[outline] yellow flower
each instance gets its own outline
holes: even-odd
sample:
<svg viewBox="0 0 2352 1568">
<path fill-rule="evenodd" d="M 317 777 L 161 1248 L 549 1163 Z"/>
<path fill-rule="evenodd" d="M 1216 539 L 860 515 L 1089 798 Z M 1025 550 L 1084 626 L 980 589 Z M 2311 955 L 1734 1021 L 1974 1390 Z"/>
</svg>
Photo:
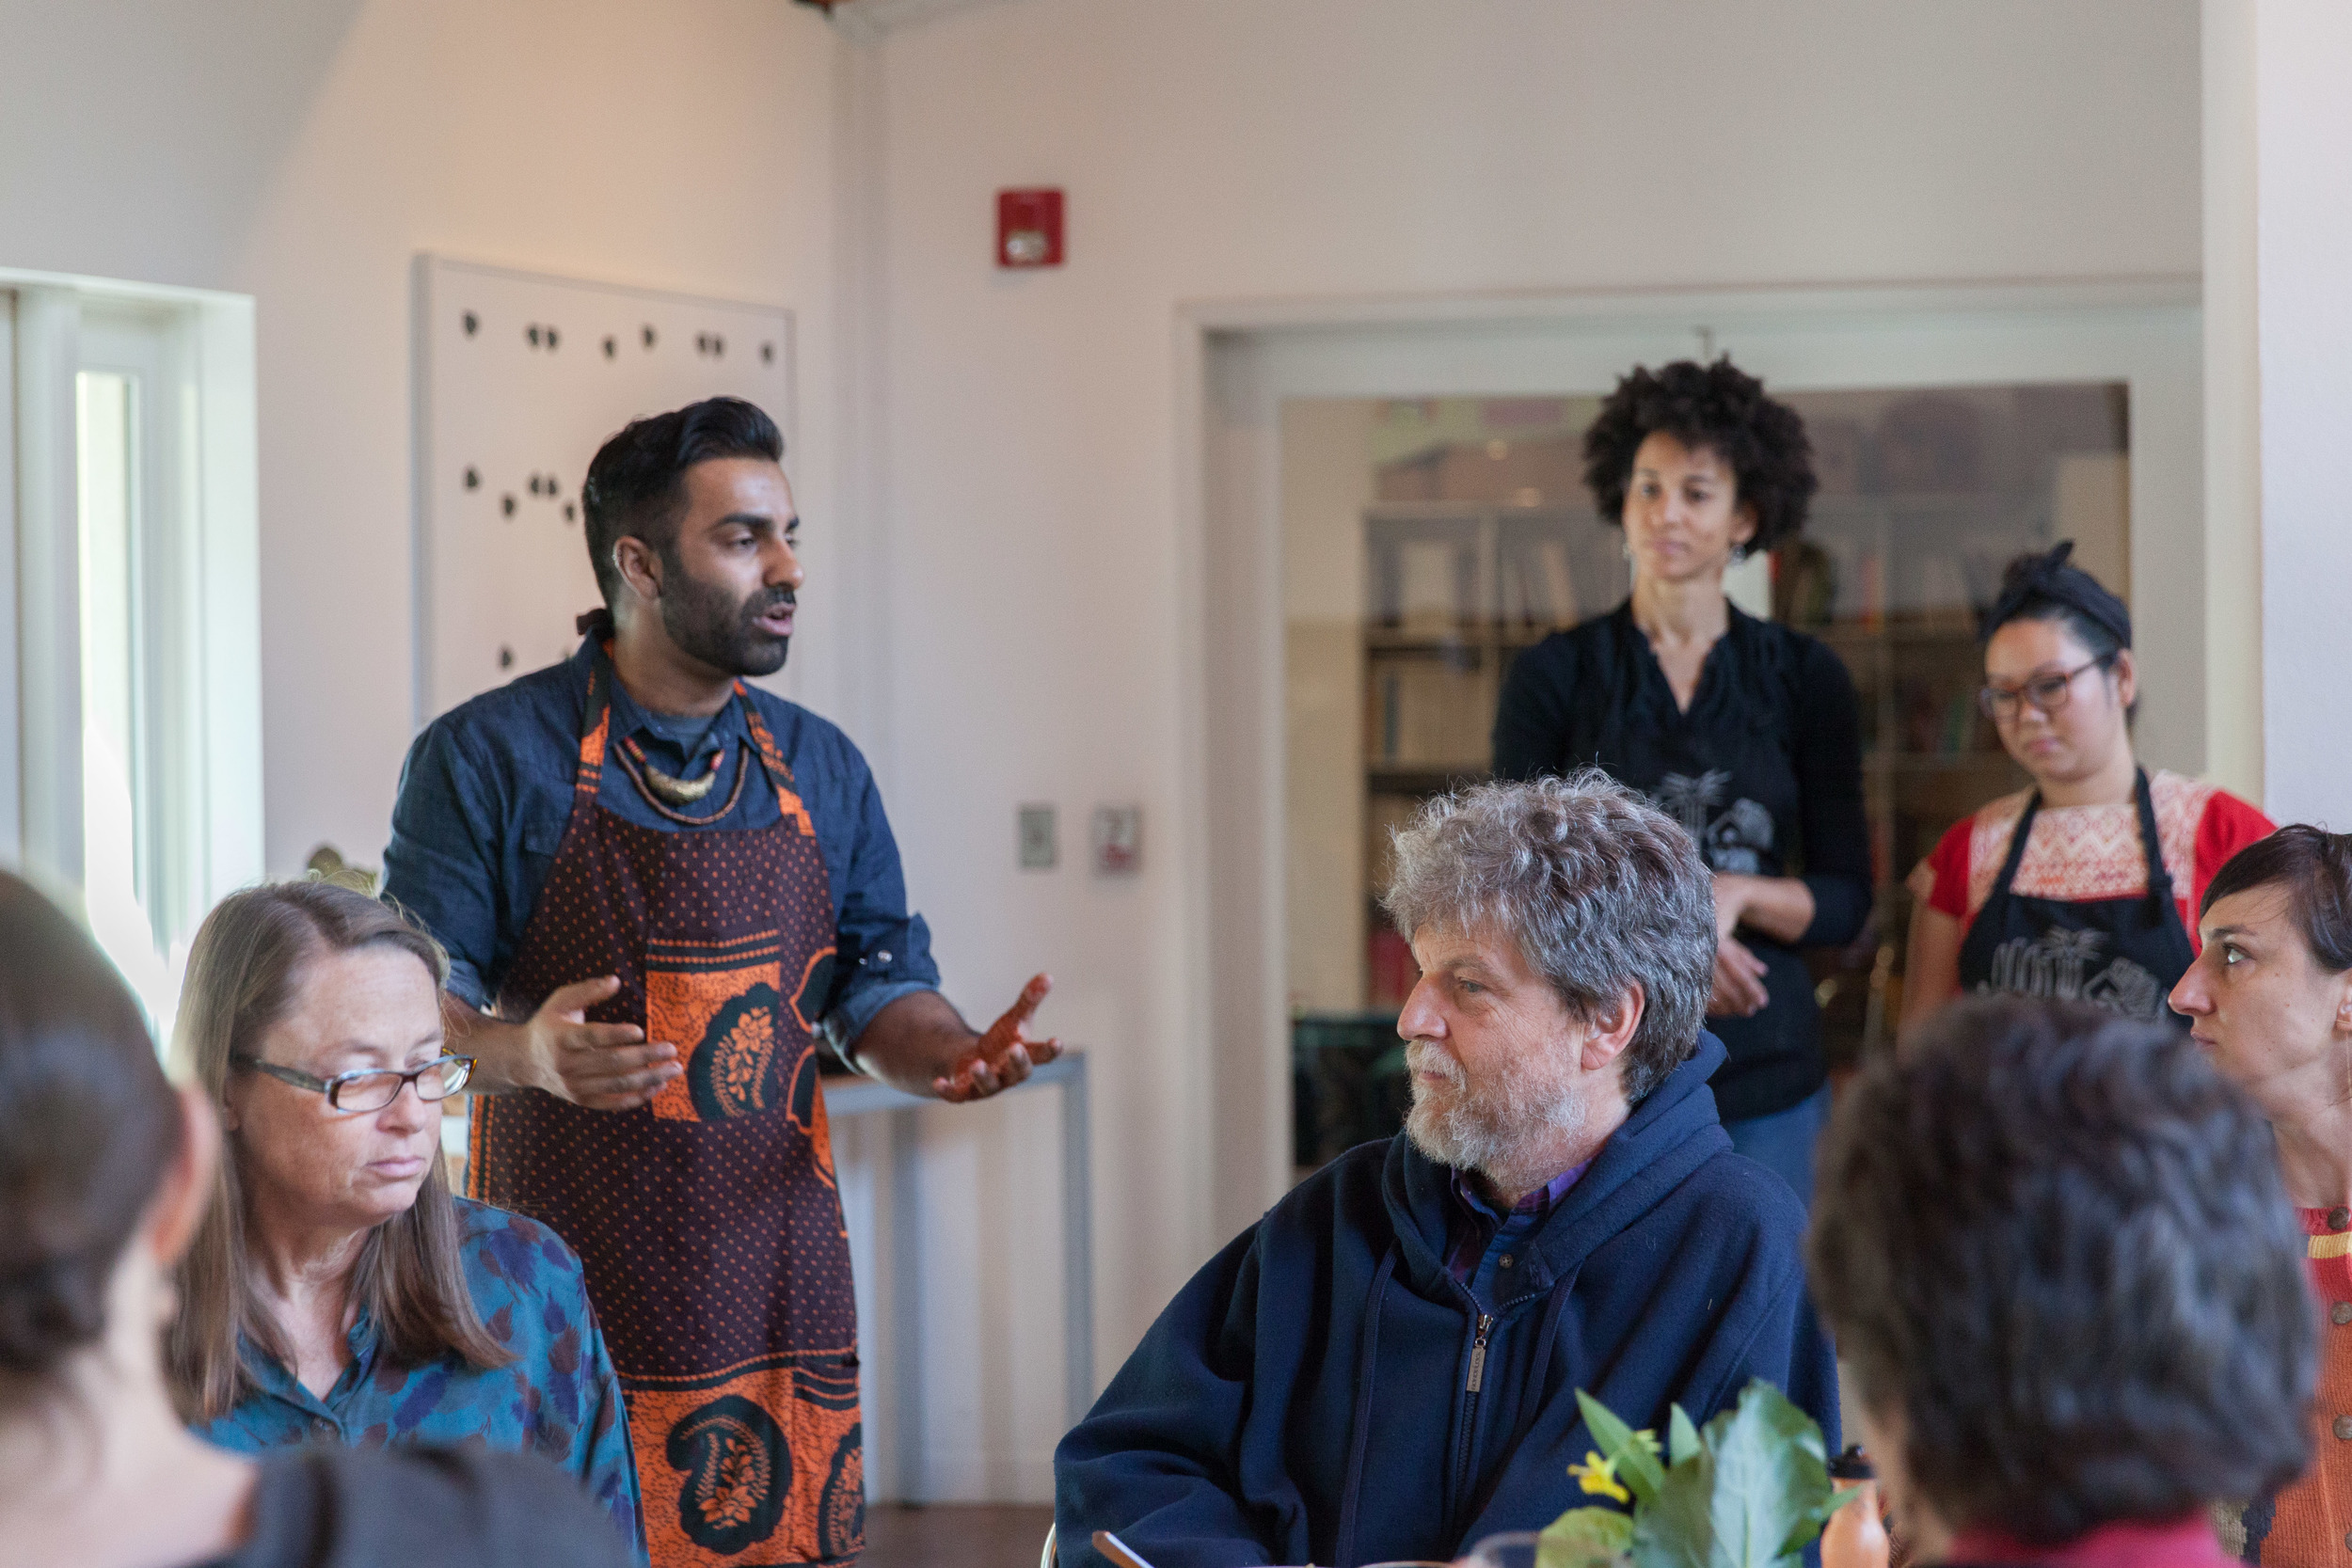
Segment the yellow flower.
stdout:
<svg viewBox="0 0 2352 1568">
<path fill-rule="evenodd" d="M 1613 1463 L 1603 1459 L 1597 1451 L 1588 1451 L 1587 1461 L 1581 1465 L 1571 1465 L 1568 1473 L 1577 1480 L 1582 1492 L 1588 1495 L 1606 1496 L 1620 1503 L 1630 1503 L 1630 1493 L 1616 1480 Z"/>
</svg>

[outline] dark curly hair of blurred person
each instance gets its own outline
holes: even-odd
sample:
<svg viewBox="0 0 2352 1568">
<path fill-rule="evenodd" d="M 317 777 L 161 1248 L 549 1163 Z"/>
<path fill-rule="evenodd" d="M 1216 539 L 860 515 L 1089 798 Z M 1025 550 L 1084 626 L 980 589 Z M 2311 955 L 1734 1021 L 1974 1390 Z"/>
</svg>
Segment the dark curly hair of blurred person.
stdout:
<svg viewBox="0 0 2352 1568">
<path fill-rule="evenodd" d="M 182 1139 L 181 1117 L 139 1007 L 113 968 L 77 927 L 24 880 L 0 873 L 0 1403 L 12 1383 L 44 1380 L 105 1332 L 105 1303 L 116 1268 Z"/>
<path fill-rule="evenodd" d="M 1620 380 L 1584 436 L 1585 480 L 1604 522 L 1620 525 L 1636 454 L 1649 435 L 1663 432 L 1689 448 L 1709 450 L 1733 471 L 1738 503 L 1753 508 L 1757 531 L 1746 546 L 1753 551 L 1769 550 L 1802 531 L 1818 483 L 1804 420 L 1792 408 L 1766 395 L 1761 381 L 1737 369 L 1726 356 L 1706 365 L 1681 360 L 1654 371 L 1639 366 Z"/>
<path fill-rule="evenodd" d="M 2224 1498 L 2268 1495 L 2304 1468 L 2317 1365 L 2301 1229 L 2282 1190 L 2271 1132 L 2258 1111 L 2176 1031 L 2077 1005 L 1986 998 L 1947 1008 L 1897 1058 L 1876 1061 L 1849 1090 L 1825 1141 L 1808 1248 L 1813 1290 L 1866 1409 L 1899 1421 L 1902 1467 L 1918 1497 L 1953 1529 L 1990 1526 L 2034 1544 L 2063 1543 L 2108 1522 L 2169 1520 Z"/>
</svg>

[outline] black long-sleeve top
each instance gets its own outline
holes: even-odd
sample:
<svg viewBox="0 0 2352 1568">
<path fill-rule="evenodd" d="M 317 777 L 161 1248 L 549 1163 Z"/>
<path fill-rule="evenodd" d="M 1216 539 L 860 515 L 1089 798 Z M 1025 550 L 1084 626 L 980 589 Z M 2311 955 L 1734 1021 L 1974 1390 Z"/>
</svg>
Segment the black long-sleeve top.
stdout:
<svg viewBox="0 0 2352 1568">
<path fill-rule="evenodd" d="M 1690 709 L 1682 712 L 1629 603 L 1532 647 L 1516 661 L 1503 687 L 1493 736 L 1495 773 L 1502 779 L 1526 779 L 1594 765 L 1645 795 L 1691 832 L 1713 871 L 1775 877 L 1801 875 L 1815 898 L 1814 923 L 1794 945 L 1744 929 L 1740 936 L 1767 966 L 1768 1005 L 1753 1018 L 1721 1017 L 1708 1021 L 1731 1055 L 1711 1082 L 1723 1119 L 1742 1120 L 1788 1109 L 1812 1094 L 1827 1077 L 1812 981 L 1796 948 L 1850 942 L 1865 925 L 1871 900 L 1871 864 L 1861 774 L 1858 707 L 1851 678 L 1836 655 L 1811 636 L 1730 610 L 1728 630 L 1707 655 Z"/>
</svg>

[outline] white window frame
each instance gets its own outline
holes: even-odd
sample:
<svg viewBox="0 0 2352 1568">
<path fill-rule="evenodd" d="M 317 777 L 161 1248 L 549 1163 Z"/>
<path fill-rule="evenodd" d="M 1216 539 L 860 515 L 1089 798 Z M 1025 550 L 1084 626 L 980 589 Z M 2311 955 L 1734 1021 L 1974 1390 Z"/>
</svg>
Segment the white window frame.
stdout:
<svg viewBox="0 0 2352 1568">
<path fill-rule="evenodd" d="M 13 608 L 17 635 L 0 649 L 0 862 L 18 865 L 53 894 L 77 904 L 84 886 L 75 375 L 84 369 L 134 369 L 142 378 L 138 675 L 147 694 L 140 723 L 141 892 L 166 951 L 183 945 L 214 901 L 262 875 L 262 831 L 254 312 L 249 296 L 0 269 L 0 601 Z"/>
</svg>

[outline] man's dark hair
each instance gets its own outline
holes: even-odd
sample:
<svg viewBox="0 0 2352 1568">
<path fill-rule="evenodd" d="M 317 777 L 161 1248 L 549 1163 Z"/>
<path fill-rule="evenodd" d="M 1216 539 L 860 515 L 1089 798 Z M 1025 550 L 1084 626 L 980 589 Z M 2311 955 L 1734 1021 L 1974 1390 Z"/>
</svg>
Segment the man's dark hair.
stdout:
<svg viewBox="0 0 2352 1568">
<path fill-rule="evenodd" d="M 2276 884 L 2288 890 L 2290 914 L 2300 930 L 2315 962 L 2326 972 L 2340 974 L 2352 969 L 2352 834 L 2333 834 L 2307 823 L 2285 826 L 2234 854 L 2209 881 L 2201 904 L 2201 916 L 2221 898 Z"/>
<path fill-rule="evenodd" d="M 2221 1499 L 2266 1496 L 2303 1470 L 2317 1361 L 2302 1232 L 2282 1188 L 2272 1133 L 2258 1111 L 2177 1031 L 2073 1004 L 1983 998 L 1947 1007 L 1899 1058 L 1875 1061 L 1850 1088 L 1825 1139 L 1808 1247 L 1813 1290 L 1866 1409 L 1901 1421 L 1904 1466 L 1924 1501 L 1954 1529 L 1988 1524 L 2034 1544 L 2064 1542 L 2109 1521 L 2169 1519 Z"/>
<path fill-rule="evenodd" d="M 602 445 L 591 463 L 582 490 L 585 535 L 593 567 L 608 608 L 618 603 L 622 579 L 612 557 L 619 539 L 633 535 L 667 557 L 675 550 L 675 531 L 685 507 L 684 471 L 697 463 L 721 458 L 754 457 L 781 462 L 785 445 L 778 427 L 761 409 L 744 400 L 720 396 L 675 411 L 634 420 Z"/>
<path fill-rule="evenodd" d="M 1757 529 L 1747 547 L 1765 551 L 1801 531 L 1817 483 L 1804 420 L 1792 408 L 1765 395 L 1761 381 L 1740 371 L 1725 356 L 1707 365 L 1679 360 L 1656 371 L 1638 366 L 1619 382 L 1584 436 L 1585 478 L 1603 521 L 1620 525 L 1636 454 L 1649 435 L 1663 432 L 1688 447 L 1710 450 L 1734 473 L 1738 501 L 1753 507 Z"/>
</svg>

